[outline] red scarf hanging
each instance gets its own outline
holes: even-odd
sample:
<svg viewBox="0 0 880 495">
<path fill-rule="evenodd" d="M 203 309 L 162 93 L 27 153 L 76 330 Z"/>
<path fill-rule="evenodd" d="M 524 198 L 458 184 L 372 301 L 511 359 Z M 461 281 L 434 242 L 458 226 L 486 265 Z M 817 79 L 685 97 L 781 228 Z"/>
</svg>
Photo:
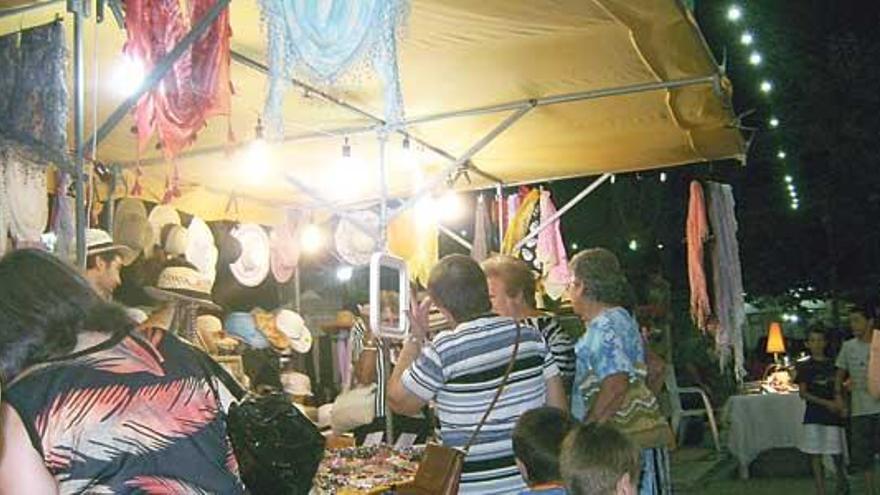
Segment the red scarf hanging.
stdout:
<svg viewBox="0 0 880 495">
<path fill-rule="evenodd" d="M 230 73 L 230 45 L 231 31 L 228 7 L 192 46 L 175 63 L 173 67 L 156 87 L 141 98 L 134 109 L 139 149 L 143 150 L 155 132 L 166 159 L 172 159 L 195 140 L 197 132 L 206 125 L 207 118 L 217 115 L 229 115 L 231 94 Z M 128 39 L 123 51 L 128 57 L 141 63 L 147 74 L 163 56 L 172 50 L 198 20 L 209 10 L 216 0 L 192 0 L 189 22 L 181 11 L 179 0 L 126 0 L 126 27 Z"/>
</svg>

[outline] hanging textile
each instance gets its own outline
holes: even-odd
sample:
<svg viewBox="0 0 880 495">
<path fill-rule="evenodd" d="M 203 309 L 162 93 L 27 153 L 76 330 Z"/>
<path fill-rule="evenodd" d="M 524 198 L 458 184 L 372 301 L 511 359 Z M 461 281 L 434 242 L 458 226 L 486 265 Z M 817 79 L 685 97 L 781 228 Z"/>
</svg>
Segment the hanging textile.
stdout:
<svg viewBox="0 0 880 495">
<path fill-rule="evenodd" d="M 384 107 L 385 121 L 393 123 L 403 120 L 404 111 L 397 58 L 398 35 L 406 16 L 408 1 L 401 0 L 260 0 L 262 16 L 268 35 L 269 90 L 264 112 L 271 138 L 279 138 L 284 134 L 282 117 L 284 91 L 292 77 L 304 78 L 317 85 L 332 84 L 342 77 L 362 69 L 373 69 L 384 84 Z"/>
<path fill-rule="evenodd" d="M 5 192 L 9 217 L 9 230 L 17 247 L 38 247 L 42 245 L 41 236 L 47 225 L 48 217 L 47 182 L 47 168 L 39 164 L 35 164 L 27 159 L 20 146 L 7 146 L 2 149 L 2 161 L 4 170 Z"/>
<path fill-rule="evenodd" d="M 519 194 L 515 193 L 507 197 L 505 205 L 506 206 L 505 213 L 505 219 L 506 231 L 510 229 L 513 223 L 516 213 L 519 209 L 521 204 L 521 198 Z"/>
<path fill-rule="evenodd" d="M 741 269 L 737 236 L 737 223 L 735 215 L 735 202 L 731 186 L 722 184 L 711 182 L 707 184 L 709 193 L 708 214 L 711 227 L 715 237 L 715 241 L 712 246 L 712 255 L 715 303 L 715 312 L 719 325 L 715 338 L 722 372 L 726 369 L 732 351 L 734 360 L 734 369 L 736 380 L 741 381 L 745 375 L 742 329 L 746 319 Z"/>
<path fill-rule="evenodd" d="M 686 228 L 688 271 L 690 290 L 690 312 L 695 325 L 705 332 L 711 311 L 703 262 L 703 252 L 704 244 L 708 238 L 708 227 L 703 189 L 700 183 L 693 180 L 690 185 L 690 195 Z"/>
<path fill-rule="evenodd" d="M 64 30 L 61 23 L 54 23 L 21 32 L 20 41 L 20 64 L 11 105 L 11 129 L 16 139 L 22 139 L 25 144 L 32 145 L 36 143 L 56 153 L 63 153 L 67 151 L 67 94 L 65 82 L 66 51 Z"/>
<path fill-rule="evenodd" d="M 475 215 L 474 234 L 471 251 L 471 257 L 478 262 L 481 262 L 489 257 L 492 234 L 492 224 L 490 218 L 488 205 L 481 194 L 477 201 L 477 207 Z"/>
<path fill-rule="evenodd" d="M 18 37 L 17 33 L 0 37 L 0 132 L 9 133 L 12 129 L 13 107 L 15 86 L 19 69 L 19 54 Z"/>
<path fill-rule="evenodd" d="M 535 189 L 528 193 L 519 205 L 517 209 L 511 210 L 511 218 L 502 243 L 502 254 L 504 254 L 520 257 L 520 252 L 514 253 L 514 248 L 518 242 L 522 239 L 529 233 L 531 224 L 536 220 L 540 222 L 540 213 L 539 209 L 540 195 L 540 191 Z M 512 197 L 518 197 L 515 193 Z M 538 241 L 535 239 L 535 246 Z M 508 206 L 512 205 L 509 201 Z M 529 262 L 533 260 L 525 260 Z"/>
<path fill-rule="evenodd" d="M 568 260 L 564 242 L 561 234 L 559 218 L 550 223 L 537 237 L 537 257 L 542 269 L 541 276 L 544 292 L 553 299 L 557 300 L 563 295 L 572 275 L 568 266 Z M 546 190 L 541 192 L 540 201 L 540 223 L 542 224 L 550 219 L 557 211 L 551 197 L 551 192 Z"/>
<path fill-rule="evenodd" d="M 208 118 L 218 115 L 229 115 L 231 93 L 230 72 L 230 45 L 231 31 L 227 7 L 207 30 L 175 63 L 172 69 L 156 87 L 140 99 L 134 110 L 139 147 L 142 151 L 155 132 L 166 158 L 171 159 L 195 140 L 197 132 L 205 126 Z M 123 52 L 130 59 L 143 65 L 145 73 L 149 73 L 163 56 L 172 50 L 191 28 L 213 5 L 216 0 L 192 0 L 186 3 L 190 9 L 185 15 L 181 10 L 179 0 L 126 0 L 126 28 L 128 37 Z"/>
<path fill-rule="evenodd" d="M 70 175 L 57 170 L 56 175 L 56 185 L 50 222 L 50 229 L 56 234 L 56 240 L 54 252 L 62 260 L 74 260 L 76 255 L 75 248 L 75 222 L 73 198 L 68 195 L 68 190 L 71 184 Z"/>
</svg>

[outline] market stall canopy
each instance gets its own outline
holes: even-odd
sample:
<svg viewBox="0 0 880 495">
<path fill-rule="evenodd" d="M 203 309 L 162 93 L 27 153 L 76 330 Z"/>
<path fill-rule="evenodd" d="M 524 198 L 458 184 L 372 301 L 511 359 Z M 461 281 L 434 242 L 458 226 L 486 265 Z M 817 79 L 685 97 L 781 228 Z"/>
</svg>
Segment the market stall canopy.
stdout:
<svg viewBox="0 0 880 495">
<path fill-rule="evenodd" d="M 390 133 L 387 145 L 389 193 L 396 197 L 410 196 L 425 177 L 441 172 L 518 109 L 524 115 L 472 157 L 473 166 L 510 184 L 611 172 L 624 172 L 744 156 L 745 148 L 730 105 L 730 84 L 720 73 L 691 14 L 678 0 L 482 0 L 413 0 L 398 46 L 400 74 L 407 124 L 399 128 L 414 136 L 409 151 L 403 148 L 401 134 Z M 369 114 L 358 113 L 301 90 L 289 91 L 284 107 L 285 139 L 266 150 L 271 166 L 265 175 L 258 174 L 248 145 L 266 96 L 266 38 L 256 0 L 236 0 L 231 3 L 234 96 L 231 119 L 213 118 L 196 143 L 176 160 L 182 177 L 181 194 L 172 205 L 206 220 L 227 219 L 275 224 L 283 219 L 283 207 L 316 207 L 316 201 L 293 182 L 298 181 L 333 202 L 345 204 L 379 197 L 379 142 L 375 129 L 383 108 L 382 85 L 369 70 L 320 90 Z M 91 116 L 96 90 L 98 126 L 124 101 L 126 88 L 115 77 L 126 35 L 110 15 L 95 27 L 93 14 L 86 29 L 86 134 L 97 128 Z M 171 167 L 152 146 L 139 157 L 128 117 L 98 145 L 97 160 L 124 165 L 129 188 L 133 182 L 137 162 L 141 164 L 144 200 L 161 200 Z M 64 15 L 64 2 L 41 2 L 42 8 L 17 11 L 29 2 L 0 2 L 0 33 L 8 33 Z M 494 183 L 484 176 L 470 172 L 469 179 L 456 182 L 458 188 L 487 187 Z M 343 160 L 341 151 L 346 135 L 351 143 L 352 160 Z M 238 144 L 227 142 L 230 123 Z M 421 145 L 416 140 L 446 152 L 444 156 Z M 94 67 L 92 50 L 98 50 Z"/>
</svg>

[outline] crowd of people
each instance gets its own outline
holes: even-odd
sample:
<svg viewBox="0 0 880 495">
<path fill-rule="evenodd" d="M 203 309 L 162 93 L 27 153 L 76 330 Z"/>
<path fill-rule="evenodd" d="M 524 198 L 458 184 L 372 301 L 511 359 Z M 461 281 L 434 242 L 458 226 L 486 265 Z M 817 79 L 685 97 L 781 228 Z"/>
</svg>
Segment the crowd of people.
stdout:
<svg viewBox="0 0 880 495">
<path fill-rule="evenodd" d="M 444 257 L 431 271 L 426 294 L 410 308 L 411 331 L 391 364 L 384 362 L 376 340 L 361 319 L 355 380 L 376 383 L 388 399 L 375 400 L 376 429 L 392 413 L 397 423 L 410 422 L 424 438 L 430 435 L 426 413 L 429 408 L 440 426 L 435 439 L 449 447 L 463 447 L 475 429 L 482 428 L 468 450 L 460 482 L 460 493 L 570 492 L 575 493 L 669 493 L 668 447 L 671 436 L 646 382 L 645 352 L 638 325 L 625 304 L 630 289 L 616 256 L 604 249 L 591 249 L 574 256 L 568 290 L 575 313 L 586 323 L 587 331 L 576 343 L 562 328 L 556 317 L 535 308 L 535 280 L 528 266 L 513 257 L 495 257 L 481 265 L 462 254 Z M 194 320 L 204 309 L 216 309 L 209 287 L 195 268 L 182 262 L 167 263 L 154 285 L 143 289 L 156 301 L 150 314 L 138 314 L 111 301 L 121 268 L 131 261 L 131 253 L 104 234 L 93 236 L 84 273 L 42 251 L 22 249 L 0 259 L 0 368 L 3 384 L 0 490 L 4 493 L 99 493 L 158 492 L 256 493 L 246 471 L 254 468 L 253 455 L 242 457 L 244 433 L 234 429 L 247 421 L 243 390 L 206 353 L 192 344 Z M 261 397 L 275 397 L 282 385 L 267 361 L 245 356 L 253 388 Z M 320 456 L 293 469 L 306 493 Z M 447 330 L 431 332 L 432 311 L 445 317 Z M 322 452 L 324 441 L 313 441 L 310 431 L 294 428 L 312 444 Z"/>
</svg>

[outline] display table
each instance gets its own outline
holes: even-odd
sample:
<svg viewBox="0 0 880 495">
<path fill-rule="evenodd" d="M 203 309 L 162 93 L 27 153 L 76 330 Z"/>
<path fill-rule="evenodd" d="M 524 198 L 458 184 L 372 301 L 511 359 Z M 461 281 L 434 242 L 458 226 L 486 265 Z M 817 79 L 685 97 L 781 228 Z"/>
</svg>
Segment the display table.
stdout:
<svg viewBox="0 0 880 495">
<path fill-rule="evenodd" d="M 729 426 L 728 449 L 739 464 L 740 478 L 748 478 L 748 465 L 763 451 L 775 448 L 795 448 L 801 435 L 802 422 L 806 404 L 797 393 L 777 394 L 736 395 L 729 398 L 724 410 L 724 418 Z"/>
<path fill-rule="evenodd" d="M 314 481 L 312 493 L 324 495 L 376 495 L 390 491 L 392 487 L 411 480 L 415 475 L 423 449 L 418 447 L 399 450 L 395 450 L 385 445 L 374 447 L 353 447 L 338 449 L 328 449 L 320 465 Z"/>
</svg>

